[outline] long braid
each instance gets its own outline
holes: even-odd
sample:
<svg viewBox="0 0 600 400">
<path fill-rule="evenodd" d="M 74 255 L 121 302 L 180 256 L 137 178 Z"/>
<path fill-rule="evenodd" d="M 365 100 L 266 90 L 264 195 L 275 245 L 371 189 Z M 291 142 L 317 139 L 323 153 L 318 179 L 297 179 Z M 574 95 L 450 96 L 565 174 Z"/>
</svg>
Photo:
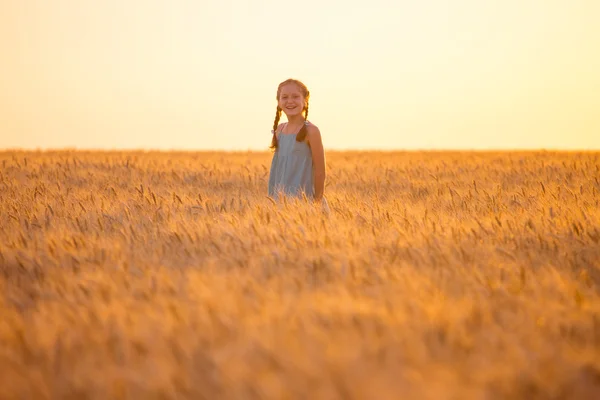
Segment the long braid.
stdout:
<svg viewBox="0 0 600 400">
<path fill-rule="evenodd" d="M 307 125 L 308 121 L 307 116 L 308 118 L 309 105 L 308 98 L 309 94 L 307 94 L 307 101 L 306 106 L 304 111 L 305 115 L 305 123 L 300 130 L 296 138 L 296 141 L 301 142 L 305 140 L 306 139 L 307 131 Z"/>
<path fill-rule="evenodd" d="M 305 110 L 305 121 L 308 120 L 309 104 L 308 99 L 307 102 Z"/>
<path fill-rule="evenodd" d="M 277 108 L 276 115 L 275 117 L 272 131 L 273 135 L 271 144 L 270 148 L 275 150 L 278 146 L 277 134 L 277 130 L 282 111 L 282 110 L 278 105 Z"/>
</svg>

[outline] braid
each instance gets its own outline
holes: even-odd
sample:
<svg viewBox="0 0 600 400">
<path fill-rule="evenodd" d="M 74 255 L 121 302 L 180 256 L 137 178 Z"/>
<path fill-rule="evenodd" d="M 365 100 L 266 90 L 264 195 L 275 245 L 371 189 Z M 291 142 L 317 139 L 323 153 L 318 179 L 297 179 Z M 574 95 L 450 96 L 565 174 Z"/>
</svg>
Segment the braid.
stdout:
<svg viewBox="0 0 600 400">
<path fill-rule="evenodd" d="M 301 142 L 305 140 L 307 133 L 307 126 L 308 122 L 307 118 L 309 109 L 309 104 L 307 100 L 306 106 L 304 111 L 305 113 L 305 122 L 304 124 L 298 133 L 297 138 L 296 136 L 296 141 Z"/>
<path fill-rule="evenodd" d="M 305 122 L 308 119 L 309 105 L 308 99 L 307 102 L 305 110 Z"/>
<path fill-rule="evenodd" d="M 281 115 L 282 110 L 278 105 L 277 108 L 276 115 L 275 117 L 272 131 L 273 135 L 271 144 L 270 148 L 275 150 L 278 146 L 277 134 L 277 129 Z"/>
</svg>

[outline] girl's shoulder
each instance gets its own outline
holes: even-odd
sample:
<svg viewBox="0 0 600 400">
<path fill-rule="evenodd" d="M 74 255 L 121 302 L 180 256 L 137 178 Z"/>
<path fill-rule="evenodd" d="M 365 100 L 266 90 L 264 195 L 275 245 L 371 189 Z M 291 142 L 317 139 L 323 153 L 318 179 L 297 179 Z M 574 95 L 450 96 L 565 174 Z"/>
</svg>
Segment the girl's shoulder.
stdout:
<svg viewBox="0 0 600 400">
<path fill-rule="evenodd" d="M 317 137 L 321 135 L 320 131 L 317 125 L 309 121 L 308 120 L 306 125 L 307 129 L 307 135 L 310 141 L 310 137 Z"/>
<path fill-rule="evenodd" d="M 313 122 L 309 121 L 307 121 L 305 122 L 308 129 L 314 129 L 312 130 L 316 129 L 318 130 L 317 124 L 316 126 Z"/>
<path fill-rule="evenodd" d="M 277 137 L 278 139 L 279 137 L 279 136 L 286 124 L 287 123 L 279 123 L 276 130 L 275 129 L 275 133 Z"/>
</svg>

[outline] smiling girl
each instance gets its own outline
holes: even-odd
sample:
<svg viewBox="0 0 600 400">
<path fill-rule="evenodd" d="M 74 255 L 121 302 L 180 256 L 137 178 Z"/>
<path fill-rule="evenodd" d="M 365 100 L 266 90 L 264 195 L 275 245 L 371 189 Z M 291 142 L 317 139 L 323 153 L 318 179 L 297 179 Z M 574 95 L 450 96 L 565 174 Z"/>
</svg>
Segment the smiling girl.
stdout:
<svg viewBox="0 0 600 400">
<path fill-rule="evenodd" d="M 277 199 L 281 193 L 288 195 L 300 197 L 304 194 L 308 198 L 325 205 L 324 191 L 326 174 L 325 167 L 325 156 L 320 132 L 317 126 L 307 120 L 310 94 L 306 86 L 300 81 L 293 79 L 289 79 L 279 84 L 277 92 L 277 109 L 272 131 L 273 135 L 271 145 L 274 152 L 269 176 L 268 191 L 269 196 Z M 286 114 L 288 122 L 279 124 L 282 111 Z"/>
</svg>

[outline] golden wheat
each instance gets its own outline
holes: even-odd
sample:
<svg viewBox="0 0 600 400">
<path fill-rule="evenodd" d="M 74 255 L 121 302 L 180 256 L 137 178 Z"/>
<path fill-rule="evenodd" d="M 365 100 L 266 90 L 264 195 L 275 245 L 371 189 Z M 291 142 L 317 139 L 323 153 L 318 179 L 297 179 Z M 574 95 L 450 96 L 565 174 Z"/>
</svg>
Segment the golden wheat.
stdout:
<svg viewBox="0 0 600 400">
<path fill-rule="evenodd" d="M 61 152 L 0 152 L 0 398 L 265 399 L 414 399 L 589 398 L 600 395 L 600 157 L 599 153 L 533 152 L 460 153 L 456 152 L 329 152 L 326 194 L 331 212 L 293 198 L 277 204 L 265 195 L 270 154 L 261 153 Z"/>
</svg>

